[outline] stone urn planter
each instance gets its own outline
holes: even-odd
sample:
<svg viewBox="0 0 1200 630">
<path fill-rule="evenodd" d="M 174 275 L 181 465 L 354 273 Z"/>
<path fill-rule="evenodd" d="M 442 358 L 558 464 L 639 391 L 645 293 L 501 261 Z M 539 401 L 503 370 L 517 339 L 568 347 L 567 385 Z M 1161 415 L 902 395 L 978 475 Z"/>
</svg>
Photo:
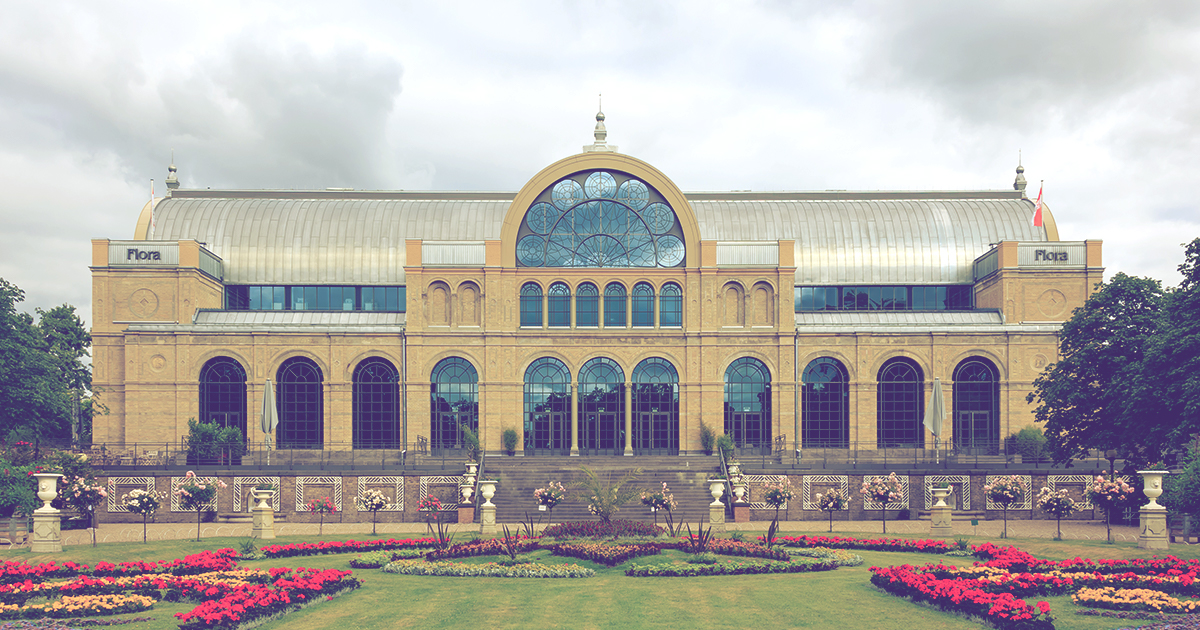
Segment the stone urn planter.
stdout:
<svg viewBox="0 0 1200 630">
<path fill-rule="evenodd" d="M 58 511 L 49 505 L 58 496 L 57 485 L 58 480 L 64 476 L 58 473 L 36 473 L 32 475 L 37 481 L 37 498 L 45 503 L 35 511 L 46 513 L 52 512 L 57 513 Z"/>
<path fill-rule="evenodd" d="M 745 501 L 745 497 L 747 490 L 746 484 L 735 484 L 733 487 L 733 491 L 735 498 L 735 503 L 741 503 Z"/>
<path fill-rule="evenodd" d="M 953 489 L 950 487 L 941 488 L 937 487 L 933 487 L 931 490 L 934 500 L 935 501 L 933 507 L 948 507 L 948 505 L 945 501 L 948 496 L 952 493 Z"/>
<path fill-rule="evenodd" d="M 1144 483 L 1144 493 L 1151 501 L 1141 509 L 1166 510 L 1165 506 L 1157 503 L 1157 498 L 1162 495 L 1163 491 L 1162 479 L 1170 471 L 1162 470 L 1145 470 L 1136 472 L 1143 477 Z"/>
<path fill-rule="evenodd" d="M 740 472 L 740 463 L 736 462 L 728 462 L 728 473 L 732 476 L 737 476 Z"/>
<path fill-rule="evenodd" d="M 491 500 L 494 496 L 497 482 L 493 480 L 481 480 L 479 483 L 479 490 L 485 501 L 482 505 L 487 506 L 494 506 Z"/>
<path fill-rule="evenodd" d="M 725 483 L 725 479 L 708 479 L 710 493 L 713 497 L 714 501 L 709 505 L 714 506 L 722 505 L 720 500 L 724 493 Z"/>
<path fill-rule="evenodd" d="M 465 463 L 466 467 L 466 476 L 473 477 L 477 474 L 478 467 L 478 463 L 474 461 L 469 461 Z"/>
<path fill-rule="evenodd" d="M 460 487 L 460 492 L 462 496 L 462 503 L 470 503 L 475 490 L 473 483 L 463 483 Z"/>
<path fill-rule="evenodd" d="M 274 491 L 269 489 L 260 489 L 256 488 L 251 490 L 252 497 L 256 502 L 252 509 L 261 509 L 274 510 L 268 501 L 273 497 Z"/>
</svg>

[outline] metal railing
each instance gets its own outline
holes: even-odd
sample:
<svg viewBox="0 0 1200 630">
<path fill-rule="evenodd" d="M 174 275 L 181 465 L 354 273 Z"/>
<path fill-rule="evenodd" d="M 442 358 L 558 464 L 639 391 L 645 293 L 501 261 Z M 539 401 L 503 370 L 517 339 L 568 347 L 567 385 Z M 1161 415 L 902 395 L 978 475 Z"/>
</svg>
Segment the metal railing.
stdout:
<svg viewBox="0 0 1200 630">
<path fill-rule="evenodd" d="M 935 448 L 933 444 L 882 444 L 876 441 L 864 442 L 848 441 L 832 444 L 786 442 L 777 439 L 769 447 L 766 443 L 735 446 L 735 456 L 742 464 L 757 468 L 783 468 L 799 470 L 824 469 L 905 469 L 1004 468 L 1109 468 L 1109 463 L 1100 452 L 1092 451 L 1087 458 L 1076 459 L 1061 465 L 1054 465 L 1049 455 L 1034 459 L 1021 458 L 1007 440 L 977 441 L 967 444 L 952 442 L 942 442 Z"/>
</svg>

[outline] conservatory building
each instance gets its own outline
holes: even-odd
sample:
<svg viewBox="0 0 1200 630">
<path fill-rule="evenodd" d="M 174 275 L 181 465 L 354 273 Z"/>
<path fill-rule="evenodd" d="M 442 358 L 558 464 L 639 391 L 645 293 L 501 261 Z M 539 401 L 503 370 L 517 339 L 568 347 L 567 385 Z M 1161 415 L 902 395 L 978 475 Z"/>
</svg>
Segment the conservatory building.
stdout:
<svg viewBox="0 0 1200 630">
<path fill-rule="evenodd" d="M 252 448 L 334 451 L 396 449 L 444 451 L 462 447 L 463 426 L 475 429 L 488 452 L 502 451 L 506 432 L 526 456 L 700 454 L 705 426 L 751 453 L 816 449 L 930 449 L 935 439 L 922 423 L 935 379 L 943 387 L 947 414 L 939 442 L 947 448 L 995 454 L 1006 436 L 1033 422 L 1032 407 L 1025 400 L 1038 373 L 1055 360 L 1059 327 L 1102 278 L 1100 241 L 1061 241 L 1048 208 L 1036 227 L 1021 170 L 1012 189 L 971 191 L 683 192 L 664 172 L 607 144 L 600 114 L 593 144 L 537 172 L 516 192 L 179 189 L 172 165 L 168 195 L 143 207 L 130 240 L 93 240 L 94 381 L 108 413 L 95 419 L 94 440 L 112 445 L 177 443 L 186 433 L 189 418 L 238 428 Z M 262 400 L 271 388 L 279 423 L 269 434 L 261 429 Z"/>
</svg>

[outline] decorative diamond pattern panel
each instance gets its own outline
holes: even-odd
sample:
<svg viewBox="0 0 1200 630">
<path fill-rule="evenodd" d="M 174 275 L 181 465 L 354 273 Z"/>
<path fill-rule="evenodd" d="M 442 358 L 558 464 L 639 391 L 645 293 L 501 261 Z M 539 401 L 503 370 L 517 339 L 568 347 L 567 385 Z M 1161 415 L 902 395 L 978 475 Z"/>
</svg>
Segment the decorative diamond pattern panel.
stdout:
<svg viewBox="0 0 1200 630">
<path fill-rule="evenodd" d="M 458 488 L 465 478 L 461 476 L 423 476 L 419 478 L 419 493 L 418 502 L 424 501 L 429 495 L 429 490 L 431 486 L 452 486 L 457 497 Z"/>
<path fill-rule="evenodd" d="M 1076 499 L 1076 506 L 1077 510 L 1090 510 L 1094 507 L 1088 499 L 1087 493 L 1087 489 L 1093 481 L 1093 478 L 1087 475 L 1048 475 L 1047 487 L 1054 493 L 1063 488 L 1060 486 L 1073 486 L 1078 485 L 1082 487 L 1079 499 Z"/>
<path fill-rule="evenodd" d="M 1032 477 L 1029 475 L 1019 475 L 1026 487 L 1026 493 L 1021 502 L 1009 505 L 1009 509 L 1032 509 L 1032 497 L 1033 493 L 1032 484 Z M 1003 506 L 999 503 L 997 503 L 988 498 L 986 504 L 986 509 L 991 510 L 1002 510 Z M 988 475 L 985 479 L 985 485 L 989 485 L 995 480 L 1009 476 L 1003 475 Z"/>
<path fill-rule="evenodd" d="M 108 481 L 107 490 L 107 511 L 111 513 L 126 512 L 129 510 L 119 503 L 118 498 L 118 486 L 139 486 L 143 489 L 151 493 L 155 492 L 155 480 L 151 477 L 110 477 Z"/>
<path fill-rule="evenodd" d="M 967 510 L 971 510 L 970 480 L 970 476 L 966 475 L 926 475 L 924 486 L 925 509 L 931 509 L 934 503 L 933 499 L 932 490 L 935 484 L 945 483 L 950 484 L 953 488 L 956 484 L 960 484 L 954 490 L 955 493 L 960 493 L 962 501 L 962 509 Z"/>
<path fill-rule="evenodd" d="M 814 494 L 814 484 L 835 484 L 844 495 L 849 496 L 849 477 L 846 475 L 806 475 L 802 477 L 801 491 L 804 510 L 820 510 Z"/>
<path fill-rule="evenodd" d="M 270 501 L 274 512 L 281 512 L 281 489 L 280 477 L 235 477 L 233 485 L 234 497 L 233 511 L 237 512 L 248 511 L 252 506 L 252 500 L 247 491 L 259 484 L 272 484 L 275 488 Z"/>
<path fill-rule="evenodd" d="M 171 477 L 171 512 L 189 512 L 192 510 L 185 510 L 182 506 L 181 497 L 177 494 L 177 490 L 185 482 L 186 477 Z M 214 511 L 218 509 L 218 502 L 220 491 L 219 488 L 215 494 L 213 500 L 204 506 L 204 509 Z M 217 479 L 212 477 L 204 479 Z"/>
<path fill-rule="evenodd" d="M 394 489 L 395 501 L 379 511 L 388 512 L 404 512 L 404 477 L 396 476 L 380 476 L 378 477 L 359 477 L 356 499 L 355 503 L 359 512 L 368 512 L 357 499 L 361 499 L 372 486 L 387 486 Z"/>
<path fill-rule="evenodd" d="M 308 486 L 332 486 L 332 497 L 335 508 L 339 512 L 343 510 L 342 503 L 342 489 L 343 481 L 341 477 L 317 477 L 297 477 L 295 486 L 296 512 L 306 512 L 305 488 Z"/>
<path fill-rule="evenodd" d="M 910 490 L 909 477 L 897 475 L 898 480 L 900 481 L 902 497 L 901 501 L 894 501 L 886 505 L 886 510 L 895 510 L 908 509 L 910 504 Z M 869 510 L 879 510 L 883 508 L 881 504 L 869 498 L 863 497 L 863 508 Z M 866 482 L 876 476 L 864 476 L 862 481 Z M 880 475 L 880 477 L 888 477 L 885 475 Z"/>
<path fill-rule="evenodd" d="M 747 484 L 749 505 L 750 509 L 774 510 L 774 506 L 769 504 L 764 501 L 755 502 L 753 499 L 757 485 L 757 493 L 760 498 L 765 491 L 762 487 L 769 484 L 778 483 L 785 480 L 787 476 L 777 475 L 742 475 Z M 780 509 L 785 511 L 788 506 L 786 502 Z"/>
</svg>

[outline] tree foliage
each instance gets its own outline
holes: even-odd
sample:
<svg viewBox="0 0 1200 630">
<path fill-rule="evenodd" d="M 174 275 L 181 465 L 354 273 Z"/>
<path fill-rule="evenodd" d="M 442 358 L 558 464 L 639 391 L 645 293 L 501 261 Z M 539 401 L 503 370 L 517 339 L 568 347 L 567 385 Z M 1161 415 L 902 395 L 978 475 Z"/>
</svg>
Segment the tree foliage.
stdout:
<svg viewBox="0 0 1200 630">
<path fill-rule="evenodd" d="M 76 398 L 91 384 L 90 367 L 82 362 L 91 343 L 89 334 L 71 306 L 63 305 L 47 311 L 37 310 L 40 320 L 36 324 L 32 315 L 17 311 L 17 305 L 24 300 L 24 291 L 0 278 L 0 441 L 65 441 L 70 439 Z"/>
<path fill-rule="evenodd" d="M 1044 424 L 1049 449 L 1057 463 L 1084 456 L 1089 449 L 1114 450 L 1133 467 L 1160 460 L 1200 430 L 1200 277 L 1200 237 L 1186 245 L 1186 261 L 1179 268 L 1185 277 L 1179 287 L 1164 291 L 1156 279 L 1130 277 L 1120 272 L 1099 287 L 1065 324 L 1060 334 L 1060 360 L 1035 380 L 1028 401 L 1036 404 L 1035 419 Z"/>
</svg>

